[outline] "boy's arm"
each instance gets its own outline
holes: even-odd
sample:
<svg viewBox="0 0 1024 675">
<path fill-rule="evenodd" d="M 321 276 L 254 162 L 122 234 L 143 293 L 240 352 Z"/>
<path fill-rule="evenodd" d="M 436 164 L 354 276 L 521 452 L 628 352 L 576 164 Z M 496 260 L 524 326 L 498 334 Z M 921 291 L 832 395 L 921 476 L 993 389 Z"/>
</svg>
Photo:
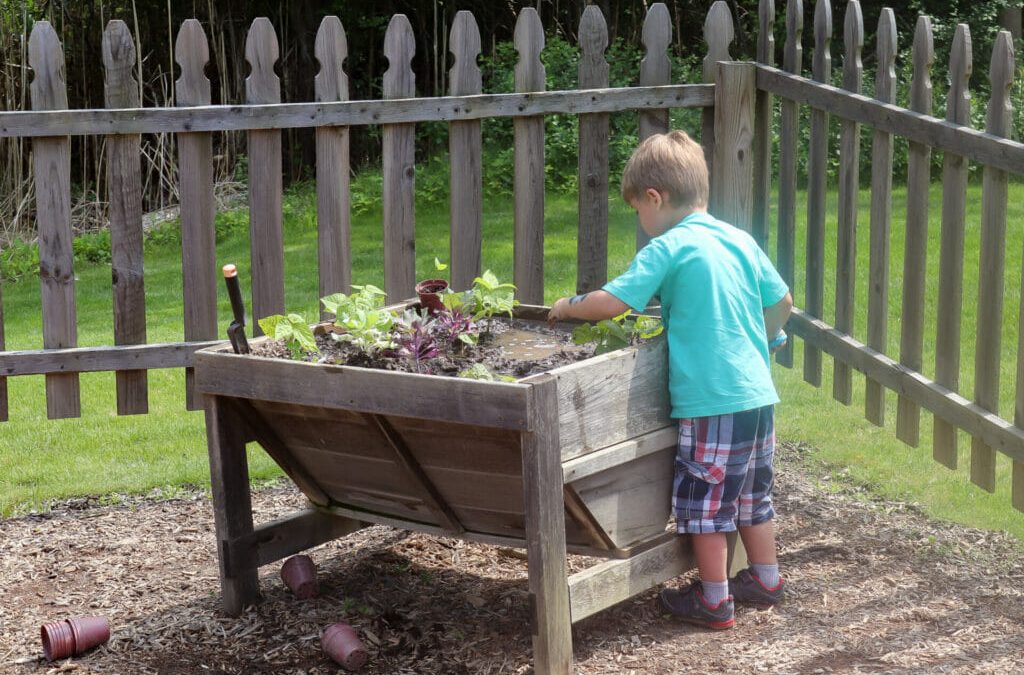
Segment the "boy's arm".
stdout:
<svg viewBox="0 0 1024 675">
<path fill-rule="evenodd" d="M 612 318 L 625 312 L 631 308 L 625 303 L 606 291 L 598 290 L 589 293 L 568 298 L 561 298 L 555 302 L 550 311 L 548 317 L 549 323 L 570 319 L 593 321 Z"/>
<path fill-rule="evenodd" d="M 770 341 L 782 330 L 788 319 L 793 306 L 792 295 L 788 291 L 785 296 L 780 301 L 773 305 L 764 309 L 764 315 L 767 338 Z"/>
</svg>

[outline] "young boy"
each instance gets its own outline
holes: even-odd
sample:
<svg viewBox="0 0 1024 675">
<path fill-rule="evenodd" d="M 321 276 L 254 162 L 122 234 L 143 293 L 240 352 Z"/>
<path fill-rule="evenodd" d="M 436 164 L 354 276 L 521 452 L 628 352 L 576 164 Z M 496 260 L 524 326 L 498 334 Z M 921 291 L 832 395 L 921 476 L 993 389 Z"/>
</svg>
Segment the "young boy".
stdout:
<svg viewBox="0 0 1024 675">
<path fill-rule="evenodd" d="M 659 597 L 667 610 L 685 621 L 720 630 L 734 626 L 734 601 L 766 606 L 782 601 L 784 584 L 778 573 L 771 497 L 774 441 L 773 408 L 779 400 L 770 375 L 769 353 L 785 344 L 782 329 L 793 305 L 789 289 L 750 235 L 707 214 L 708 172 L 701 146 L 681 131 L 649 137 L 638 146 L 624 169 L 621 194 L 637 213 L 641 227 L 652 239 L 634 258 L 628 270 L 598 291 L 558 300 L 550 310 L 549 321 L 576 319 L 593 321 L 617 316 L 628 309 L 643 311 L 652 297 L 659 295 L 669 348 L 669 384 L 673 418 L 678 418 L 679 431 L 673 497 L 678 533 L 691 535 L 701 580 L 684 590 L 664 589 Z M 738 529 L 752 566 L 728 581 L 726 533 Z"/>
</svg>

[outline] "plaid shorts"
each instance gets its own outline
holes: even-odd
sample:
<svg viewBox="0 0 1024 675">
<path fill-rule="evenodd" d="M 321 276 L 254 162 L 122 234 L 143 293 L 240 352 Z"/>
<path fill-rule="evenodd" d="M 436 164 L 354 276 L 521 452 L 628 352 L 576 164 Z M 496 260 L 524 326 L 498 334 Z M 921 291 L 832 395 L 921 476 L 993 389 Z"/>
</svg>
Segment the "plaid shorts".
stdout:
<svg viewBox="0 0 1024 675">
<path fill-rule="evenodd" d="M 760 408 L 717 416 L 680 419 L 673 491 L 673 508 L 679 533 L 697 534 L 735 531 L 737 527 L 756 525 L 772 519 L 775 513 L 772 504 L 774 438 L 773 405 Z"/>
</svg>

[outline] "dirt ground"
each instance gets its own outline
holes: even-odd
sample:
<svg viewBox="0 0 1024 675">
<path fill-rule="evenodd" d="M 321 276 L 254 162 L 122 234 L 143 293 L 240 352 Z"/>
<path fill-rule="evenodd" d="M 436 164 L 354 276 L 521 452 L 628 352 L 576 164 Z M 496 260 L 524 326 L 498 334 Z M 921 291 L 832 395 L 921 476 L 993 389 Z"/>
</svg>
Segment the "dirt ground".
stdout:
<svg viewBox="0 0 1024 675">
<path fill-rule="evenodd" d="M 211 509 L 208 498 L 199 491 L 183 499 L 127 498 L 114 505 L 83 499 L 58 505 L 52 512 L 0 521 L 0 673 L 340 673 L 320 650 L 319 631 L 340 619 L 355 625 L 370 652 L 367 674 L 483 674 L 532 672 L 526 601 L 526 566 L 521 552 L 378 527 L 369 528 L 311 551 L 320 571 L 321 597 L 297 602 L 279 580 L 277 563 L 260 570 L 264 601 L 235 620 L 220 613 Z M 574 626 L 576 671 L 588 675 L 611 673 L 1024 673 L 1024 553 L 1019 542 L 1006 536 L 931 521 L 910 505 L 880 500 L 810 461 L 806 447 L 784 443 L 779 452 L 777 499 L 781 563 L 791 591 L 787 603 L 771 611 L 740 609 L 734 630 L 710 633 L 681 624 L 659 611 L 654 589 Z M 82 614 L 103 614 L 112 622 L 112 639 L 104 646 L 70 661 L 47 664 L 41 659 L 40 623 Z M 299 493 L 281 483 L 258 491 L 253 498 L 259 520 L 281 516 L 303 503 Z M 594 562 L 573 556 L 569 564 L 575 571 Z"/>
</svg>

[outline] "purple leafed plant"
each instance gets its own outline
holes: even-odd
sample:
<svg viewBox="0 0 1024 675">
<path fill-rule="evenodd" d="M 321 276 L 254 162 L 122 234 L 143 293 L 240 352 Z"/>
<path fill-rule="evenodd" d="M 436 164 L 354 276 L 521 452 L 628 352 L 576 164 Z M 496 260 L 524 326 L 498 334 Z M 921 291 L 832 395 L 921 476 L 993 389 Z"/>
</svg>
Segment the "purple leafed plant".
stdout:
<svg viewBox="0 0 1024 675">
<path fill-rule="evenodd" d="M 458 309 L 446 309 L 438 313 L 434 320 L 434 332 L 439 338 L 448 343 L 454 348 L 458 348 L 463 344 L 475 344 L 479 330 L 478 324 L 471 317 L 463 313 Z"/>
<path fill-rule="evenodd" d="M 429 359 L 435 358 L 440 354 L 436 339 L 431 333 L 429 326 L 425 326 L 423 322 L 417 320 L 408 325 L 408 329 L 397 336 L 398 350 L 396 350 L 398 355 L 407 358 L 413 362 L 418 372 L 422 372 L 423 362 Z"/>
</svg>

